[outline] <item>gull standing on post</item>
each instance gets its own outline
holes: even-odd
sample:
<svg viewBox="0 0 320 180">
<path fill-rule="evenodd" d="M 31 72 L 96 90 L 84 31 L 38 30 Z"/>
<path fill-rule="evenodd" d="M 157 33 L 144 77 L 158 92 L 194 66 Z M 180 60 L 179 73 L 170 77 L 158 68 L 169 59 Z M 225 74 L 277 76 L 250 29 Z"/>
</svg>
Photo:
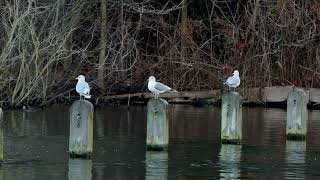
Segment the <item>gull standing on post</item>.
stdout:
<svg viewBox="0 0 320 180">
<path fill-rule="evenodd" d="M 159 82 L 156 82 L 156 80 L 154 76 L 150 76 L 148 80 L 148 89 L 155 94 L 155 98 L 158 98 L 160 93 L 169 92 L 169 91 L 172 92 L 177 92 L 177 91 Z"/>
<path fill-rule="evenodd" d="M 224 84 L 228 85 L 230 91 L 230 88 L 234 88 L 234 89 L 240 85 L 240 81 L 239 72 L 238 70 L 235 70 L 232 75 L 232 76 L 229 77 Z"/>
<path fill-rule="evenodd" d="M 91 98 L 90 92 L 90 88 L 88 83 L 85 81 L 85 77 L 82 75 L 80 75 L 76 78 L 78 81 L 76 85 L 76 90 L 79 94 L 80 95 L 80 99 L 81 101 L 81 96 L 83 96 L 85 100 L 86 97 L 87 99 Z"/>
</svg>

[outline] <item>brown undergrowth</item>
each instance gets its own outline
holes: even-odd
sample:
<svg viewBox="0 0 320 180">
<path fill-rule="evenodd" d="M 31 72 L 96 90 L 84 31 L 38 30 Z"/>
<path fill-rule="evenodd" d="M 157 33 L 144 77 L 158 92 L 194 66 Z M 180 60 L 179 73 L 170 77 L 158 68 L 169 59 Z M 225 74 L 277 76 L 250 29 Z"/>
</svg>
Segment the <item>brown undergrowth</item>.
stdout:
<svg viewBox="0 0 320 180">
<path fill-rule="evenodd" d="M 107 1 L 107 17 L 105 43 L 101 42 L 100 33 L 101 29 L 100 1 L 58 1 L 32 0 L 27 1 L 13 0 L 0 1 L 0 36 L 0 94 L 2 106 L 19 106 L 23 104 L 44 104 L 76 97 L 74 86 L 76 82 L 74 78 L 79 74 L 84 74 L 91 85 L 93 97 L 97 98 L 110 95 L 146 91 L 146 80 L 151 75 L 180 91 L 197 91 L 221 88 L 223 80 L 235 69 L 239 69 L 242 80 L 240 88 L 272 86 L 277 85 L 291 85 L 320 88 L 320 28 L 320 3 L 316 0 L 305 1 L 297 0 L 281 0 L 219 1 L 215 0 L 201 1 L 190 0 L 186 1 L 151 1 L 135 0 Z M 98 85 L 98 70 L 104 69 L 102 80 L 106 88 L 102 89 Z M 102 49 L 105 51 L 105 60 L 99 62 L 99 55 Z M 187 6 L 187 19 L 182 19 L 181 12 Z M 107 47 L 101 48 L 102 44 Z"/>
</svg>

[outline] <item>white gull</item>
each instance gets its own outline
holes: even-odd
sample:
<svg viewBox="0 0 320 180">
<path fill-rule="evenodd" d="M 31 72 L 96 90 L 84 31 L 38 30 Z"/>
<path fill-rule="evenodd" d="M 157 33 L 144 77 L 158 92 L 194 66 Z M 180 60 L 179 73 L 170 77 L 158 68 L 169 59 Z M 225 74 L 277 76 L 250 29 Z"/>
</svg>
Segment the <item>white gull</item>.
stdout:
<svg viewBox="0 0 320 180">
<path fill-rule="evenodd" d="M 235 70 L 232 75 L 228 78 L 224 84 L 225 84 L 229 87 L 229 91 L 231 87 L 232 88 L 234 89 L 240 85 L 240 81 L 239 72 L 238 70 Z"/>
<path fill-rule="evenodd" d="M 80 96 L 80 100 L 81 100 L 81 96 L 83 96 L 83 97 L 88 99 L 91 98 L 90 92 L 90 88 L 88 83 L 85 81 L 85 77 L 82 75 L 80 75 L 76 78 L 78 81 L 76 85 L 76 91 L 78 92 Z"/>
<path fill-rule="evenodd" d="M 155 98 L 158 98 L 160 93 L 169 92 L 177 92 L 177 91 L 169 87 L 168 86 L 156 81 L 156 80 L 154 76 L 150 76 L 148 80 L 148 89 L 155 94 Z"/>
</svg>

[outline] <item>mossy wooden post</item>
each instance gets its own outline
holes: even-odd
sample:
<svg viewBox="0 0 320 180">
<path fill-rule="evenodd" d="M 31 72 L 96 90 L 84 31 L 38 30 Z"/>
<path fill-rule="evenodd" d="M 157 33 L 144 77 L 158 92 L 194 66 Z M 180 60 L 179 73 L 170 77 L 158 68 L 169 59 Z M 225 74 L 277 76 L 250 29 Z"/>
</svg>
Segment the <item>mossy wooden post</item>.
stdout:
<svg viewBox="0 0 320 180">
<path fill-rule="evenodd" d="M 242 107 L 241 96 L 236 92 L 226 92 L 222 95 L 221 124 L 221 141 L 222 143 L 231 144 L 239 144 L 242 138 Z"/>
<path fill-rule="evenodd" d="M 287 100 L 287 118 L 286 133 L 287 139 L 292 140 L 304 140 L 306 136 L 307 128 L 308 110 L 307 112 L 308 95 L 303 89 L 299 88 L 294 88 L 293 90 L 289 92 Z"/>
<path fill-rule="evenodd" d="M 146 140 L 147 150 L 166 150 L 168 146 L 169 140 L 169 127 L 168 112 L 167 108 L 168 104 L 166 100 L 159 98 L 157 99 L 150 99 L 147 105 L 147 135 Z"/>
<path fill-rule="evenodd" d="M 93 147 L 93 106 L 89 101 L 83 100 L 79 100 L 74 102 L 70 108 L 70 128 L 69 145 L 69 149 L 70 157 L 73 158 L 90 158 L 92 153 Z"/>
</svg>

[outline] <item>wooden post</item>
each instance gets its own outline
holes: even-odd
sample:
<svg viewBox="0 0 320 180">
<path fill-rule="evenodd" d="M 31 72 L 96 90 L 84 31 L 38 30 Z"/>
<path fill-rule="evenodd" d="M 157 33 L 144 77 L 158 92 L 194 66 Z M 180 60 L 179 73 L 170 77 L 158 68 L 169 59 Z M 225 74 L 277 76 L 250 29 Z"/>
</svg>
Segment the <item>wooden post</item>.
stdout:
<svg viewBox="0 0 320 180">
<path fill-rule="evenodd" d="M 287 139 L 294 140 L 304 140 L 306 135 L 307 129 L 307 121 L 308 117 L 307 104 L 309 99 L 306 92 L 303 89 L 295 87 L 292 91 L 289 92 L 287 102 L 287 118 L 286 133 Z"/>
<path fill-rule="evenodd" d="M 93 147 L 93 106 L 89 101 L 83 100 L 79 100 L 74 102 L 70 108 L 70 128 L 69 145 L 69 149 L 70 157 L 73 158 L 90 158 L 92 153 Z"/>
<path fill-rule="evenodd" d="M 69 159 L 69 163 L 68 164 L 69 168 L 68 175 L 69 180 L 92 180 L 92 160 L 88 159 Z"/>
<path fill-rule="evenodd" d="M 167 149 L 169 141 L 169 130 L 168 111 L 167 109 L 168 103 L 166 100 L 160 98 L 158 99 L 150 99 L 147 105 L 147 136 L 146 140 L 147 150 L 163 150 Z"/>
<path fill-rule="evenodd" d="M 242 107 L 241 96 L 236 92 L 227 92 L 222 95 L 221 124 L 221 141 L 222 143 L 231 144 L 239 144 L 242 138 Z"/>
</svg>

